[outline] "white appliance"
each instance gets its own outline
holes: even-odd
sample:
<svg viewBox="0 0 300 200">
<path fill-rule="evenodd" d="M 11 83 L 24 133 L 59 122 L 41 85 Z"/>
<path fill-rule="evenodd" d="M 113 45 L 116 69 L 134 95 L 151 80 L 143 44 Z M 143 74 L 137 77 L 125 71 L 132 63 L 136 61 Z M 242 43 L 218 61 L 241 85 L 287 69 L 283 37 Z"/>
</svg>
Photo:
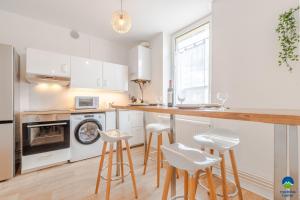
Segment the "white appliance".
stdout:
<svg viewBox="0 0 300 200">
<path fill-rule="evenodd" d="M 0 67 L 1 71 L 0 76 L 0 92 L 1 96 L 0 111 L 0 181 L 9 179 L 14 176 L 15 168 L 15 133 L 16 115 L 18 111 L 19 104 L 17 100 L 19 99 L 18 91 L 19 75 L 19 56 L 15 52 L 12 46 L 0 44 Z"/>
<path fill-rule="evenodd" d="M 129 76 L 131 81 L 142 80 L 150 81 L 151 79 L 151 49 L 140 45 L 135 47 L 130 50 L 129 70 Z"/>
<path fill-rule="evenodd" d="M 75 99 L 75 108 L 76 110 L 83 109 L 98 109 L 99 105 L 99 97 L 91 96 L 76 96 Z"/>
<path fill-rule="evenodd" d="M 68 114 L 38 114 L 36 115 L 24 115 L 22 118 L 22 158 L 21 173 L 24 173 L 60 164 L 68 162 L 70 158 L 70 118 Z"/>
<path fill-rule="evenodd" d="M 37 49 L 27 48 L 26 53 L 26 77 L 29 82 L 36 83 L 56 83 L 61 85 L 66 86 L 70 84 L 71 69 L 70 62 L 71 56 L 57 53 L 40 50 Z"/>
<path fill-rule="evenodd" d="M 73 114 L 70 119 L 71 127 L 70 137 L 71 141 L 71 157 L 70 162 L 73 162 L 93 157 L 100 156 L 102 147 L 102 142 L 100 139 L 100 135 L 96 129 L 105 130 L 105 113 L 91 113 L 87 114 Z"/>
</svg>

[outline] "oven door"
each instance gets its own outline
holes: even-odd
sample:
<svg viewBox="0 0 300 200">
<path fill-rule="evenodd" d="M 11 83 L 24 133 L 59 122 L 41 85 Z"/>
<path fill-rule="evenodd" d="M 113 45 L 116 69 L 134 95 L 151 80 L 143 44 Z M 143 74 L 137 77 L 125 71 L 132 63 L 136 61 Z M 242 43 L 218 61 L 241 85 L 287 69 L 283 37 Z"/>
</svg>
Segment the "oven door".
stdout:
<svg viewBox="0 0 300 200">
<path fill-rule="evenodd" d="M 54 122 L 40 122 L 26 123 L 22 125 L 23 131 L 23 156 L 52 151 L 71 147 L 70 146 L 70 121 L 56 121 Z"/>
</svg>

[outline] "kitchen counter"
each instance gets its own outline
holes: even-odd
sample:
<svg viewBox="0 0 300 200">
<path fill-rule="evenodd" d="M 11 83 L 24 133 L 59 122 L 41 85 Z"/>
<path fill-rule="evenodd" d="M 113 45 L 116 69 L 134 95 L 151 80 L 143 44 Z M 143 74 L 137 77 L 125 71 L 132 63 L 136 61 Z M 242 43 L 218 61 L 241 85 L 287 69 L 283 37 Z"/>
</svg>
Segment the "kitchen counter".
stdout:
<svg viewBox="0 0 300 200">
<path fill-rule="evenodd" d="M 91 113 L 95 113 L 106 112 L 115 111 L 115 109 L 113 108 L 107 108 L 103 109 L 90 109 L 74 110 L 75 109 L 69 110 L 59 110 L 37 111 L 27 111 L 21 112 L 21 116 L 32 115 L 40 115 L 57 114 L 74 114 Z"/>
<path fill-rule="evenodd" d="M 282 199 L 282 193 L 281 195 L 282 187 L 281 182 L 284 177 L 291 176 L 294 180 L 293 191 L 295 193 L 290 200 L 294 200 L 298 199 L 299 191 L 298 183 L 299 177 L 299 169 L 298 156 L 299 152 L 298 143 L 298 127 L 300 124 L 300 110 L 274 109 L 245 109 L 241 108 L 219 109 L 179 109 L 175 107 L 141 106 L 131 106 L 113 105 L 113 108 L 117 109 L 116 112 L 118 113 L 120 109 L 136 110 L 140 111 L 170 114 L 170 123 L 171 141 L 176 143 L 176 136 L 175 121 L 176 115 L 185 115 L 189 116 L 213 118 L 229 120 L 237 120 L 253 122 L 274 124 L 274 199 Z M 176 174 L 174 169 L 171 184 L 171 195 L 172 197 L 176 196 Z M 145 153 L 147 148 L 146 132 L 144 133 L 145 145 Z M 265 142 L 258 138 L 256 142 Z M 118 117 L 117 113 L 117 121 L 119 121 Z M 117 128 L 119 128 L 119 124 L 117 124 Z M 255 148 L 254 144 L 253 148 Z M 145 120 L 145 113 L 144 118 Z"/>
<path fill-rule="evenodd" d="M 156 106 L 133 106 L 129 105 L 127 106 L 117 105 L 113 105 L 113 108 L 118 109 L 136 110 L 148 112 L 163 113 L 167 114 L 182 115 L 201 117 L 213 118 L 226 119 L 248 121 L 266 123 L 296 125 L 300 125 L 300 110 L 276 109 L 254 109 L 248 108 L 250 109 L 240 108 L 232 108 L 223 110 L 221 109 L 180 109 L 176 107 Z"/>
</svg>

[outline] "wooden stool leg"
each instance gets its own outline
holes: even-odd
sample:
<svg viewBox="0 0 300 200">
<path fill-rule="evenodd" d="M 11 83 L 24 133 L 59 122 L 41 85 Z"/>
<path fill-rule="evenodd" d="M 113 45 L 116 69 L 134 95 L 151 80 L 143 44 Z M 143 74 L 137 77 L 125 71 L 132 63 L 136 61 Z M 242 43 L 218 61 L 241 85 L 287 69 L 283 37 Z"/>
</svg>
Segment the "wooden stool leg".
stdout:
<svg viewBox="0 0 300 200">
<path fill-rule="evenodd" d="M 171 180 L 173 172 L 173 167 L 171 166 L 169 166 L 167 170 L 167 172 L 164 185 L 163 191 L 162 200 L 167 200 L 168 198 L 168 193 Z"/>
<path fill-rule="evenodd" d="M 119 142 L 120 149 L 119 147 L 120 160 L 121 164 L 120 162 L 121 170 L 121 178 L 123 183 L 124 181 L 124 167 L 123 156 L 123 152 L 122 141 Z"/>
<path fill-rule="evenodd" d="M 212 172 L 211 172 L 210 168 L 207 168 L 206 171 L 207 179 L 209 188 L 209 192 L 210 200 L 216 200 L 216 191 L 215 186 L 213 182 Z"/>
<path fill-rule="evenodd" d="M 133 186 L 135 197 L 135 198 L 139 198 L 138 197 L 136 185 L 136 180 L 134 172 L 133 163 L 131 155 L 131 152 L 130 147 L 127 140 L 124 142 L 126 143 L 126 147 L 128 158 L 130 170 L 131 175 L 132 179 Z"/>
<path fill-rule="evenodd" d="M 194 195 L 196 195 L 197 188 L 200 174 L 201 170 L 198 170 L 195 175 L 195 187 L 193 193 L 194 191 Z"/>
<path fill-rule="evenodd" d="M 160 149 L 161 154 L 160 158 L 161 168 L 163 168 L 163 162 L 164 158 L 163 153 Z M 161 140 L 161 146 L 163 143 L 163 137 L 161 136 L 162 137 Z"/>
<path fill-rule="evenodd" d="M 229 150 L 231 162 L 234 175 L 235 182 L 237 187 L 238 191 L 239 200 L 243 200 L 242 190 L 241 189 L 238 173 L 237 166 L 235 158 L 234 152 L 233 150 Z"/>
<path fill-rule="evenodd" d="M 108 168 L 107 180 L 106 195 L 106 200 L 109 200 L 110 198 L 110 192 L 111 184 L 112 168 L 113 152 L 113 145 L 114 144 L 110 143 L 109 161 Z"/>
<path fill-rule="evenodd" d="M 105 156 L 106 152 L 107 142 L 104 142 L 102 150 L 101 158 L 99 164 L 98 174 L 96 184 L 95 194 L 99 193 L 98 192 L 101 178 L 101 174 L 103 166 Z"/>
<path fill-rule="evenodd" d="M 172 142 L 171 133 L 169 131 L 168 136 L 170 145 L 171 143 L 172 145 Z"/>
<path fill-rule="evenodd" d="M 179 169 L 176 169 L 176 177 L 178 180 L 180 176 Z"/>
<path fill-rule="evenodd" d="M 214 155 L 214 149 L 210 149 L 210 154 L 213 155 Z M 211 171 L 213 170 L 213 166 L 210 167 Z"/>
<path fill-rule="evenodd" d="M 189 200 L 195 200 L 196 182 L 197 181 L 195 175 L 191 176 L 190 175 L 189 186 Z"/>
<path fill-rule="evenodd" d="M 149 157 L 151 147 L 152 137 L 153 136 L 152 131 L 149 136 L 149 141 L 147 150 L 145 160 L 145 162 L 143 174 L 145 175 L 147 167 L 147 164 Z"/>
<path fill-rule="evenodd" d="M 225 158 L 223 153 L 218 154 L 220 155 L 221 159 L 221 168 L 222 184 L 222 188 L 223 192 L 224 200 L 228 200 L 228 193 L 227 184 L 226 175 L 225 162 Z"/>
<path fill-rule="evenodd" d="M 188 186 L 189 188 L 188 184 L 189 180 L 189 175 L 187 171 L 184 171 L 184 200 L 188 200 Z"/>
<path fill-rule="evenodd" d="M 160 147 L 162 143 L 162 134 L 160 134 L 158 135 L 157 144 L 157 188 L 159 188 L 160 182 L 160 173 L 161 157 L 161 151 Z"/>
</svg>

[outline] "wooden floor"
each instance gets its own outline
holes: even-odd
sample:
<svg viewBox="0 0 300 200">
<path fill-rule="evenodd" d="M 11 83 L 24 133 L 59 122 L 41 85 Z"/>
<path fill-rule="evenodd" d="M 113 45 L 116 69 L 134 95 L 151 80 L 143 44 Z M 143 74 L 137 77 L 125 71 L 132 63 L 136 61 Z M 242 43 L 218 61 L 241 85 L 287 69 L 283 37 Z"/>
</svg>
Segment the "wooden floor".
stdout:
<svg viewBox="0 0 300 200">
<path fill-rule="evenodd" d="M 94 195 L 95 184 L 99 158 L 94 158 L 69 164 L 66 164 L 18 176 L 8 181 L 0 182 L 0 199 L 3 200 L 93 200 L 104 199 L 105 185 L 103 179 L 101 185 L 101 190 L 98 195 Z M 162 170 L 161 181 L 161 186 L 158 190 L 155 186 L 156 184 L 156 172 L 155 168 L 156 166 L 154 161 L 149 161 L 149 166 L 147 174 L 143 177 L 143 148 L 136 148 L 132 150 L 137 180 L 138 194 L 140 200 L 157 200 L 161 199 L 161 194 L 164 178 L 165 170 Z M 111 198 L 113 200 L 129 200 L 134 199 L 133 196 L 132 184 L 130 176 L 127 176 L 123 184 L 119 181 L 112 183 Z M 243 189 L 244 200 L 261 200 L 263 198 Z M 197 195 L 200 197 L 199 199 L 207 200 L 209 198 L 203 189 L 198 187 Z M 183 188 L 182 179 L 181 177 L 178 181 L 177 188 L 178 193 L 182 193 Z"/>
</svg>

